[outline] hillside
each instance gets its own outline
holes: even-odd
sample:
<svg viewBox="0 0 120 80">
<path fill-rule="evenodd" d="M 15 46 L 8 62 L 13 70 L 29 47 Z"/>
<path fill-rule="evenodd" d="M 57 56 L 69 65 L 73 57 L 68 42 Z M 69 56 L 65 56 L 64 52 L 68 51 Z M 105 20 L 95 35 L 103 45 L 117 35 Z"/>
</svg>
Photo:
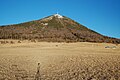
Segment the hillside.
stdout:
<svg viewBox="0 0 120 80">
<path fill-rule="evenodd" d="M 52 15 L 39 20 L 32 21 L 19 24 L 12 25 L 0 26 L 0 39 L 11 39 L 30 40 L 46 41 L 49 42 L 97 42 L 104 43 L 102 42 L 109 43 L 114 43 L 118 44 L 120 43 L 120 39 L 113 38 L 105 36 L 102 35 L 82 25 L 67 17 L 59 15 L 60 14 L 54 14 L 56 15 Z"/>
</svg>

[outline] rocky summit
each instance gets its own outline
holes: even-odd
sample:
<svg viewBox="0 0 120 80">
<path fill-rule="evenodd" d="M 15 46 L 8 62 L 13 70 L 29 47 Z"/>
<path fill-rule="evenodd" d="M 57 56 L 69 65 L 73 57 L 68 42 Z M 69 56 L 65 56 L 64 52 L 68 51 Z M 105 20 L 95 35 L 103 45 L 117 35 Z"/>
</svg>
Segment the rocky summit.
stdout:
<svg viewBox="0 0 120 80">
<path fill-rule="evenodd" d="M 90 29 L 88 29 L 88 28 L 65 16 L 63 16 L 59 14 L 56 14 L 49 16 L 41 19 L 23 23 L 11 25 L 0 26 L 0 39 L 13 39 L 30 40 L 46 41 L 49 42 L 91 42 L 108 43 L 113 43 L 118 44 L 120 43 L 120 39 L 118 39 L 110 37 L 105 36 Z"/>
</svg>

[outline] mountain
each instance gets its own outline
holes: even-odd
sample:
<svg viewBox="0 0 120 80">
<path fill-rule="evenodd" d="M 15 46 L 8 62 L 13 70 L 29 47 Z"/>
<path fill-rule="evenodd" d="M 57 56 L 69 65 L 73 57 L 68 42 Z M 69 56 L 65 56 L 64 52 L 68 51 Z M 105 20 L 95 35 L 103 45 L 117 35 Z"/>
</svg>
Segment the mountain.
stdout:
<svg viewBox="0 0 120 80">
<path fill-rule="evenodd" d="M 102 42 L 109 43 L 114 43 L 118 44 L 120 43 L 120 39 L 113 38 L 102 35 L 80 24 L 69 18 L 68 17 L 57 14 L 55 14 L 41 19 L 39 20 L 32 21 L 18 24 L 2 26 L 0 26 L 0 39 L 20 39 L 24 40 L 22 39 L 34 40 L 32 39 L 40 41 L 57 42 L 97 42 L 104 43 Z"/>
</svg>

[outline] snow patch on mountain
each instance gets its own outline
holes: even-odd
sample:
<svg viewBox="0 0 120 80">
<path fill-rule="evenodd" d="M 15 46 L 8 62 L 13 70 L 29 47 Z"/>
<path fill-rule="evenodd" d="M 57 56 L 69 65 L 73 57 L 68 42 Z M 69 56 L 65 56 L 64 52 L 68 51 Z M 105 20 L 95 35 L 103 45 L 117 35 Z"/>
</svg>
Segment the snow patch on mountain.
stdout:
<svg viewBox="0 0 120 80">
<path fill-rule="evenodd" d="M 63 18 L 63 16 L 59 14 L 55 14 L 54 16 L 59 18 Z"/>
<path fill-rule="evenodd" d="M 47 23 L 41 23 L 42 25 L 47 26 L 49 24 Z"/>
<path fill-rule="evenodd" d="M 52 20 L 53 16 L 51 16 L 47 18 L 43 18 L 42 21 L 45 21 Z"/>
</svg>

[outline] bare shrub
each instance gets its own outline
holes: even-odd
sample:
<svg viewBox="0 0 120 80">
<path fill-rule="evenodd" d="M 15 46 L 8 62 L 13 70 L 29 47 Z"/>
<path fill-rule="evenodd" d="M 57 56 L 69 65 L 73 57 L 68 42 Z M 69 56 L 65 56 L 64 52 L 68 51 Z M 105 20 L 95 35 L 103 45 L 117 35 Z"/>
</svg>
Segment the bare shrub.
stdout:
<svg viewBox="0 0 120 80">
<path fill-rule="evenodd" d="M 41 80 L 40 77 L 41 79 L 40 72 L 40 63 L 38 63 L 37 71 L 35 76 L 35 80 Z"/>
<path fill-rule="evenodd" d="M 12 44 L 16 43 L 14 41 L 10 41 L 11 45 Z"/>
<path fill-rule="evenodd" d="M 6 42 L 5 41 L 1 41 L 0 40 L 1 44 L 6 44 Z"/>
<path fill-rule="evenodd" d="M 6 41 L 6 43 L 9 43 L 9 41 Z"/>
<path fill-rule="evenodd" d="M 21 41 L 18 41 L 18 43 L 21 43 Z"/>
</svg>

